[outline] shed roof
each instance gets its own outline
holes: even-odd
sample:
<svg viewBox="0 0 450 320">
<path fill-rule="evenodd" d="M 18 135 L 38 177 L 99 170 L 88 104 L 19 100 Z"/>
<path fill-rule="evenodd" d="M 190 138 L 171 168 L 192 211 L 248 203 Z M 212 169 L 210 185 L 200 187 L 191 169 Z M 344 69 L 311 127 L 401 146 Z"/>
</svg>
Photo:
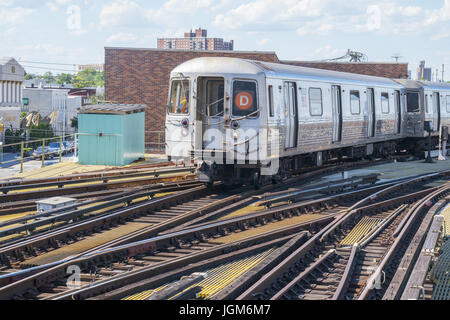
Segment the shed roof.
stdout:
<svg viewBox="0 0 450 320">
<path fill-rule="evenodd" d="M 85 106 L 79 109 L 77 113 L 84 114 L 130 114 L 135 113 L 144 112 L 147 107 L 145 104 L 141 105 L 142 104 L 99 104 L 97 105 L 91 105 Z"/>
</svg>

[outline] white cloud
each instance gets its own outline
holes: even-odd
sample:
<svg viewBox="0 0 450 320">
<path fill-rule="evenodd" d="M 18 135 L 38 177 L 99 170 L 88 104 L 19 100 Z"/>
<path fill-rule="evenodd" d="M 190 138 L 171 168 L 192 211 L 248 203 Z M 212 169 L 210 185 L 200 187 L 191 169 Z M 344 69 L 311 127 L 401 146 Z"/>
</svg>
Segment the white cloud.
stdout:
<svg viewBox="0 0 450 320">
<path fill-rule="evenodd" d="M 147 9 L 137 2 L 130 0 L 116 0 L 116 1 L 103 7 L 100 13 L 100 17 L 99 28 L 118 26 L 125 27 L 146 27 L 156 25 L 175 25 L 186 18 L 186 14 L 200 10 L 212 10 L 215 8 L 213 0 L 168 0 L 159 9 Z"/>
<path fill-rule="evenodd" d="M 139 39 L 138 38 L 136 35 L 129 33 L 116 33 L 118 34 L 111 35 L 111 36 L 107 38 L 106 43 L 110 44 L 113 43 L 126 43 L 135 42 Z"/>
<path fill-rule="evenodd" d="M 136 2 L 128 0 L 119 0 L 115 2 L 110 4 L 103 7 L 100 13 L 100 18 L 99 27 L 101 28 L 115 26 L 120 25 L 124 26 L 128 26 L 138 24 L 145 22 L 145 10 L 139 5 Z"/>
<path fill-rule="evenodd" d="M 258 41 L 257 45 L 258 43 L 258 46 L 264 46 L 270 42 L 270 39 L 268 38 L 263 38 L 265 39 L 260 39 L 262 40 Z"/>
<path fill-rule="evenodd" d="M 33 9 L 29 9 L 20 7 L 16 7 L 12 8 L 8 7 L 10 8 L 0 8 L 0 25 L 7 25 L 9 26 L 19 24 L 25 21 L 25 18 L 30 15 L 34 13 L 36 11 Z"/>
</svg>

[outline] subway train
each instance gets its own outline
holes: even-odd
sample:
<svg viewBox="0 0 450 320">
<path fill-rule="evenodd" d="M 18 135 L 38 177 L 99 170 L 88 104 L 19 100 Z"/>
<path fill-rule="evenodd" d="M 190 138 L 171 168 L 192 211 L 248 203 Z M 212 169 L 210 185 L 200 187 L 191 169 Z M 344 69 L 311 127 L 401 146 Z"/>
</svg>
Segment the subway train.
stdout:
<svg viewBox="0 0 450 320">
<path fill-rule="evenodd" d="M 233 58 L 218 57 L 194 58 L 180 65 L 171 73 L 166 122 L 166 152 L 170 160 L 182 159 L 196 164 L 198 178 L 206 184 L 221 181 L 228 185 L 247 183 L 258 185 L 267 181 L 279 179 L 305 166 L 320 166 L 333 159 L 382 157 L 406 150 L 420 156 L 425 154 L 428 139 L 437 147 L 443 137 L 447 141 L 450 122 L 450 84 L 384 78 Z"/>
</svg>

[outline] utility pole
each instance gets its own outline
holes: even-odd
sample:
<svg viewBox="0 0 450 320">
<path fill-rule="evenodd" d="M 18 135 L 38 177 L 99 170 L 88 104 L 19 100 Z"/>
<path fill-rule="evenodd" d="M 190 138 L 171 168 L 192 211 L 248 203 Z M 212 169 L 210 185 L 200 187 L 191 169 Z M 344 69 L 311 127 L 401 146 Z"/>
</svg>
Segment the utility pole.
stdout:
<svg viewBox="0 0 450 320">
<path fill-rule="evenodd" d="M 445 76 L 445 66 L 443 63 L 442 68 L 442 82 L 445 82 L 444 78 Z"/>
</svg>

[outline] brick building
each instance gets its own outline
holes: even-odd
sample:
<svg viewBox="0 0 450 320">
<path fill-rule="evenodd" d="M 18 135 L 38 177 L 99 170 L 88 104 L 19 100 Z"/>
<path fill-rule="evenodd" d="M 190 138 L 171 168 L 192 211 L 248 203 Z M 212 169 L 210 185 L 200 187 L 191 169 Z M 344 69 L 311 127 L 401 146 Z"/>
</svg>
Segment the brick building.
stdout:
<svg viewBox="0 0 450 320">
<path fill-rule="evenodd" d="M 169 87 L 170 73 L 175 67 L 188 60 L 199 57 L 212 57 L 217 56 L 243 58 L 268 62 L 283 63 L 308 67 L 386 77 L 393 78 L 408 78 L 408 64 L 376 63 L 323 63 L 288 61 L 280 61 L 275 52 L 203 51 L 124 48 L 105 48 L 105 99 L 112 102 L 130 104 L 144 104 L 148 106 L 146 116 L 146 131 L 164 131 L 166 108 Z M 155 141 L 155 135 L 147 134 L 146 141 Z"/>
<path fill-rule="evenodd" d="M 207 30 L 203 29 L 198 29 L 194 32 L 191 31 L 184 34 L 184 38 L 161 38 L 157 40 L 157 48 L 161 49 L 194 50 L 222 51 L 233 51 L 234 47 L 234 41 L 226 42 L 221 38 L 207 38 Z"/>
</svg>

